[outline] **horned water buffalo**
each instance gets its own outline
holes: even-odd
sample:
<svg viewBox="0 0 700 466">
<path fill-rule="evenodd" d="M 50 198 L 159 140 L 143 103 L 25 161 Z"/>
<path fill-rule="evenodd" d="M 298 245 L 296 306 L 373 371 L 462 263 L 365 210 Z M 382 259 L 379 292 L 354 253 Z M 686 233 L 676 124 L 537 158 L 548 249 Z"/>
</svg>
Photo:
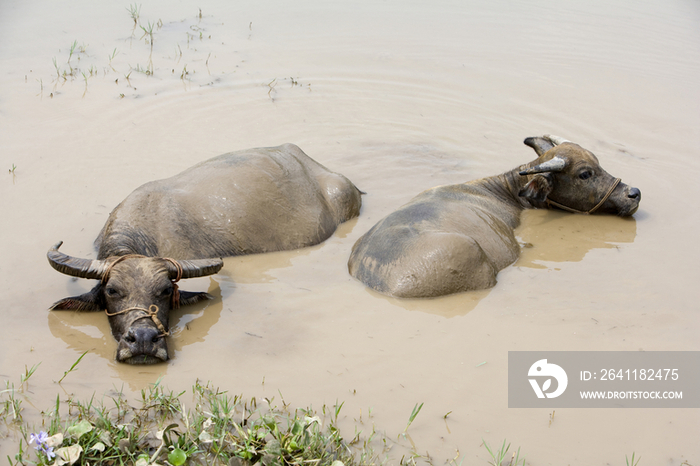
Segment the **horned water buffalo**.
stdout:
<svg viewBox="0 0 700 466">
<path fill-rule="evenodd" d="M 637 211 L 641 197 L 640 190 L 626 185 L 603 170 L 594 154 L 578 145 L 554 136 L 526 138 L 524 143 L 534 149 L 538 156 L 536 160 L 499 175 L 455 185 L 439 186 L 420 193 L 408 203 L 381 220 L 355 243 L 348 264 L 350 274 L 374 290 L 395 297 L 412 298 L 433 297 L 495 286 L 497 272 L 518 259 L 520 248 L 512 230 L 519 224 L 520 212 L 530 208 L 555 208 L 576 213 L 593 214 L 604 213 L 629 217 Z"/>
<path fill-rule="evenodd" d="M 51 305 L 51 310 L 106 311 L 113 335 L 118 342 L 116 358 L 120 363 L 145 364 L 168 360 L 166 339 L 169 329 L 169 310 L 211 298 L 207 293 L 179 291 L 177 285 L 178 280 L 215 274 L 223 267 L 222 257 L 294 249 L 318 244 L 333 234 L 339 224 L 359 215 L 362 194 L 348 179 L 327 169 L 309 157 L 295 145 L 287 144 L 278 147 L 253 149 L 224 154 L 198 164 L 171 178 L 150 182 L 138 188 L 113 210 L 95 242 L 98 253 L 95 260 L 72 257 L 58 251 L 61 242 L 49 249 L 48 261 L 59 272 L 76 277 L 101 280 L 92 290 L 82 295 L 63 299 Z"/>
</svg>

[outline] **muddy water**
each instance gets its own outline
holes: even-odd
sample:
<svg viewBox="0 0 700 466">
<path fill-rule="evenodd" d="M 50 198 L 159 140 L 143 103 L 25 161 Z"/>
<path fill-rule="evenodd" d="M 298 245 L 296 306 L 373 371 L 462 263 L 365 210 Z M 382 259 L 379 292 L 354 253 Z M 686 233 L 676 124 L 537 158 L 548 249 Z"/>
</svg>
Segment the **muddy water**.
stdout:
<svg viewBox="0 0 700 466">
<path fill-rule="evenodd" d="M 621 464 L 634 450 L 648 464 L 698 463 L 700 417 L 697 409 L 558 410 L 550 426 L 550 411 L 507 409 L 507 351 L 512 350 L 697 350 L 700 321 L 696 198 L 700 147 L 700 6 L 690 1 L 553 2 L 355 2 L 142 2 L 139 22 L 155 24 L 152 47 L 127 13 L 128 2 L 7 2 L 0 4 L 0 216 L 1 220 L 0 377 L 16 384 L 25 367 L 41 363 L 23 400 L 28 413 L 49 407 L 58 393 L 84 399 L 120 386 L 130 397 L 160 377 L 173 389 L 186 389 L 198 378 L 245 396 L 280 396 L 297 407 L 343 401 L 348 423 L 372 409 L 371 423 L 394 439 L 403 429 L 415 402 L 426 404 L 409 431 L 417 447 L 441 463 L 460 454 L 472 465 L 488 457 L 480 441 L 519 445 L 531 464 Z M 190 281 L 184 289 L 209 290 L 217 300 L 177 311 L 169 364 L 131 368 L 113 362 L 115 345 L 103 315 L 46 312 L 54 300 L 88 290 L 92 284 L 56 274 L 46 263 L 45 251 L 59 239 L 68 254 L 94 258 L 92 243 L 112 208 L 141 183 L 175 174 L 193 164 L 226 151 L 294 142 L 320 163 L 351 178 L 366 193 L 361 217 L 345 224 L 325 244 L 299 251 L 227 259 L 222 274 Z M 524 246 L 520 260 L 500 273 L 495 289 L 432 300 L 402 301 L 375 294 L 348 276 L 345 265 L 352 245 L 375 222 L 425 188 L 499 173 L 535 157 L 521 140 L 544 133 L 560 134 L 596 152 L 607 170 L 643 191 L 642 207 L 633 219 L 578 216 L 546 211 L 525 212 L 517 236 Z M 89 353 L 59 387 L 55 382 L 85 350 Z M 0 441 L 2 457 L 16 447 L 11 437 Z"/>
</svg>

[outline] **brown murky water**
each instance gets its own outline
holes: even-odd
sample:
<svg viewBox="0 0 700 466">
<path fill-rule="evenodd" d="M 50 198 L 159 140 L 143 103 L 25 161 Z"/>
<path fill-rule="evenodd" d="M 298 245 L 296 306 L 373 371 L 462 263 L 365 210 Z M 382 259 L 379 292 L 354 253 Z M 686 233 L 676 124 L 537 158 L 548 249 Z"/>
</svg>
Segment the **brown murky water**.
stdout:
<svg viewBox="0 0 700 466">
<path fill-rule="evenodd" d="M 531 464 L 621 464 L 634 450 L 648 465 L 700 463 L 700 414 L 692 409 L 558 410 L 551 427 L 549 410 L 507 408 L 507 350 L 699 350 L 700 308 L 698 301 L 697 181 L 700 175 L 700 4 L 690 0 L 559 2 L 410 2 L 144 1 L 140 22 L 155 24 L 152 49 L 127 13 L 128 2 L 26 2 L 7 0 L 0 4 L 0 155 L 1 282 L 0 379 L 17 383 L 26 366 L 40 363 L 23 403 L 45 410 L 60 392 L 84 399 L 120 386 L 131 396 L 160 377 L 172 389 L 187 389 L 198 378 L 245 396 L 279 396 L 298 407 L 345 400 L 344 413 L 350 420 L 371 409 L 374 426 L 396 439 L 416 402 L 426 403 L 409 431 L 417 447 L 440 463 L 461 453 L 467 464 L 486 464 L 482 441 L 519 445 Z M 54 300 L 87 290 L 93 284 L 56 274 L 45 262 L 47 248 L 61 239 L 68 254 L 94 258 L 92 243 L 112 208 L 141 183 L 170 176 L 224 151 L 293 142 L 330 169 L 344 173 L 366 193 L 361 217 L 346 224 L 325 244 L 299 251 L 227 259 L 221 275 L 190 281 L 184 289 L 209 290 L 217 300 L 178 311 L 171 343 L 174 359 L 166 365 L 133 368 L 113 362 L 115 346 L 103 314 L 47 313 Z M 425 188 L 499 173 L 535 157 L 521 140 L 545 133 L 559 134 L 596 152 L 606 170 L 643 191 L 642 206 L 633 219 L 579 216 L 543 211 L 525 212 L 517 237 L 529 246 L 491 290 L 431 300 L 403 301 L 377 295 L 349 277 L 345 266 L 352 244 L 375 222 Z M 85 349 L 90 352 L 60 386 L 55 383 Z M 13 453 L 15 442 L 0 438 L 0 456 Z"/>
</svg>

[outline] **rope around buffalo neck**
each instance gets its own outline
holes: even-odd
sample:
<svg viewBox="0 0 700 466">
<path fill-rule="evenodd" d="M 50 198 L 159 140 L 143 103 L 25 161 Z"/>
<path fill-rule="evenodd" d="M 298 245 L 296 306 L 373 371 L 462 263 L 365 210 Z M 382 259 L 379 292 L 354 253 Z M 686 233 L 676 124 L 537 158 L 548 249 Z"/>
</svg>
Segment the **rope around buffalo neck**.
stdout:
<svg viewBox="0 0 700 466">
<path fill-rule="evenodd" d="M 140 307 L 133 307 L 112 313 L 105 309 L 106 316 L 113 316 L 126 313 L 132 311 L 144 311 L 146 315 L 137 318 L 134 321 L 146 318 L 151 318 L 158 329 L 161 333 L 157 338 L 161 338 L 169 335 L 169 333 L 157 317 L 157 313 L 159 309 L 157 305 L 153 304 L 147 309 Z M 173 287 L 173 293 L 171 299 L 171 309 L 179 309 L 180 294 L 177 283 L 182 277 L 183 273 L 182 266 L 175 260 L 171 258 L 161 258 L 174 265 L 177 271 L 176 278 L 171 280 Z M 118 263 L 129 258 L 143 258 L 148 256 L 136 254 L 128 254 L 119 257 L 107 267 L 101 279 L 103 285 L 107 283 L 112 268 Z"/>
<path fill-rule="evenodd" d="M 594 207 L 587 211 L 581 211 L 558 203 L 548 198 L 547 197 L 546 202 L 550 207 L 552 206 L 574 213 L 584 214 L 586 215 L 591 214 L 601 207 L 606 200 L 611 196 L 614 190 L 620 182 L 621 180 L 620 178 L 616 178 L 607 192 L 601 200 Z"/>
</svg>

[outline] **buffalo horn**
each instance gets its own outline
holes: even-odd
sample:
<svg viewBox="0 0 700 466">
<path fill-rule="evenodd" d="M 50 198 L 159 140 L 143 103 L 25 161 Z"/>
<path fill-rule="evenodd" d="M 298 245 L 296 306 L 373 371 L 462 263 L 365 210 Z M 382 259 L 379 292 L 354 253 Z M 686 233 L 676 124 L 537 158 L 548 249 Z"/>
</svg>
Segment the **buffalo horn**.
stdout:
<svg viewBox="0 0 700 466">
<path fill-rule="evenodd" d="M 558 172 L 563 170 L 566 165 L 566 161 L 562 158 L 557 156 L 547 161 L 535 166 L 519 172 L 520 175 L 524 175 L 540 173 L 547 172 Z"/>
<path fill-rule="evenodd" d="M 182 279 L 201 277 L 216 274 L 223 266 L 223 260 L 218 258 L 213 259 L 180 260 L 176 261 L 180 266 L 182 270 Z M 176 279 L 178 275 L 177 267 L 172 262 L 167 262 L 166 264 L 171 279 Z"/>
<path fill-rule="evenodd" d="M 54 269 L 64 274 L 76 277 L 90 279 L 101 279 L 109 264 L 101 260 L 92 260 L 72 257 L 57 250 L 64 243 L 61 240 L 48 250 L 47 256 L 49 263 Z"/>
</svg>

